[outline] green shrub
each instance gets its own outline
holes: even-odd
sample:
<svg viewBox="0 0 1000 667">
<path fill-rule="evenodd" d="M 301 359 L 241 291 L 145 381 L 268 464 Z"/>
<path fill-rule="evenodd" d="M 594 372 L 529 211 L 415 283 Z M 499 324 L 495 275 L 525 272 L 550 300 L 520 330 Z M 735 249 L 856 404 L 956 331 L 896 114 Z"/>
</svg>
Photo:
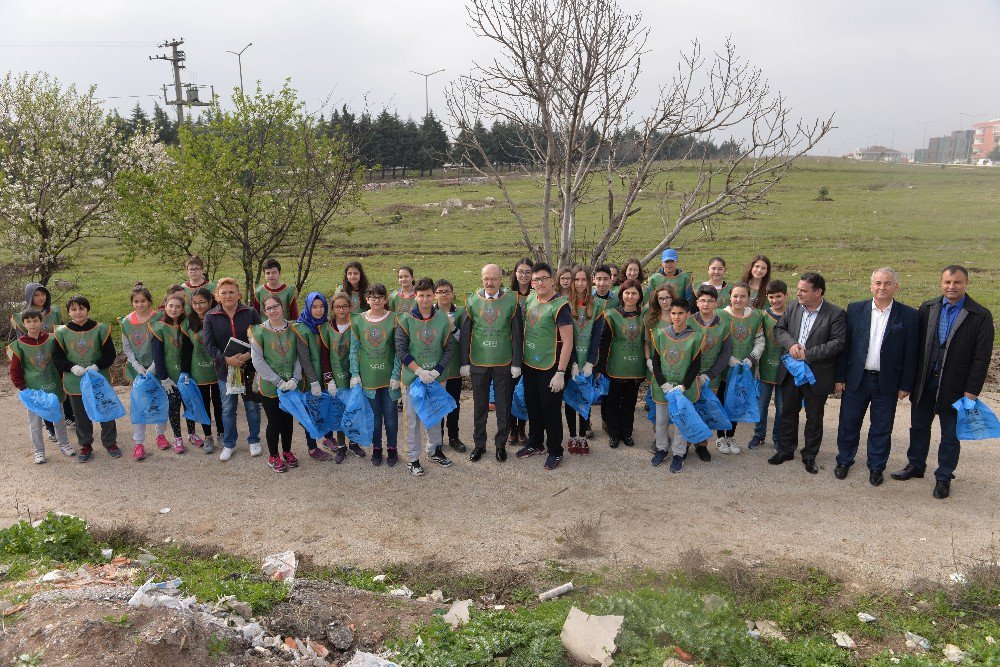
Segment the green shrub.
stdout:
<svg viewBox="0 0 1000 667">
<path fill-rule="evenodd" d="M 79 561 L 97 558 L 99 549 L 87 528 L 86 522 L 81 518 L 65 515 L 58 515 L 51 512 L 36 526 L 32 526 L 28 521 L 23 520 L 0 532 L 0 558 L 9 559 L 14 557 L 43 558 L 61 562 Z"/>
</svg>

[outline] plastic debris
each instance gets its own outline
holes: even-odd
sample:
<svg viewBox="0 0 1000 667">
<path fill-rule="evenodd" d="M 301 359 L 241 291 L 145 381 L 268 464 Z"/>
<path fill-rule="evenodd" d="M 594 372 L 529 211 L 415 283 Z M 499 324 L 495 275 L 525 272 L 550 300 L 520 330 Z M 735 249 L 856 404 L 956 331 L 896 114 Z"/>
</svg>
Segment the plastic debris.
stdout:
<svg viewBox="0 0 1000 667">
<path fill-rule="evenodd" d="M 409 589 L 406 585 L 402 585 L 401 587 L 392 589 L 388 591 L 389 595 L 397 597 L 401 597 L 409 599 L 413 597 L 413 591 Z"/>
<path fill-rule="evenodd" d="M 856 642 L 846 633 L 841 631 L 832 633 L 833 638 L 839 647 L 847 649 L 851 649 L 856 647 Z"/>
<path fill-rule="evenodd" d="M 755 629 L 759 634 L 760 638 L 767 639 L 774 639 L 784 641 L 788 641 L 786 636 L 781 631 L 778 625 L 774 621 L 766 620 L 758 620 L 754 622 Z"/>
<path fill-rule="evenodd" d="M 569 582 L 562 585 L 544 592 L 539 595 L 539 601 L 545 601 L 557 598 L 573 590 L 573 582 Z"/>
<path fill-rule="evenodd" d="M 264 559 L 261 571 L 275 581 L 285 581 L 290 584 L 294 582 L 295 573 L 297 568 L 297 560 L 294 551 L 289 550 L 281 553 L 269 555 Z"/>
<path fill-rule="evenodd" d="M 951 583 L 963 585 L 967 583 L 967 577 L 962 573 L 958 572 L 954 572 L 949 575 L 949 579 Z"/>
<path fill-rule="evenodd" d="M 343 667 L 402 667 L 396 663 L 381 657 L 377 655 L 361 651 L 357 651 L 349 662 L 347 662 Z"/>
<path fill-rule="evenodd" d="M 920 648 L 924 650 L 929 650 L 931 646 L 930 641 L 924 637 L 908 631 L 905 633 L 906 641 L 906 646 L 909 648 Z"/>
<path fill-rule="evenodd" d="M 463 600 L 454 602 L 448 612 L 444 615 L 443 620 L 451 624 L 452 628 L 457 628 L 462 625 L 469 622 L 470 618 L 470 611 L 473 600 Z"/>
<path fill-rule="evenodd" d="M 575 607 L 571 607 L 560 636 L 564 647 L 569 655 L 582 664 L 597 667 L 610 664 L 610 660 L 617 648 L 615 643 L 625 616 L 610 615 L 604 616 L 591 616 Z"/>
<path fill-rule="evenodd" d="M 965 657 L 965 652 L 961 650 L 957 645 L 949 644 L 943 649 L 943 653 L 946 659 L 952 663 L 958 664 L 964 661 Z"/>
<path fill-rule="evenodd" d="M 171 511 L 171 507 L 165 507 L 159 510 L 160 515 L 161 514 L 167 514 Z"/>
<path fill-rule="evenodd" d="M 373 582 L 383 582 L 386 580 L 387 576 L 386 574 L 380 574 L 373 577 Z"/>
<path fill-rule="evenodd" d="M 103 558 L 110 560 L 113 556 L 114 550 L 110 548 L 101 549 L 101 554 Z"/>
<path fill-rule="evenodd" d="M 865 612 L 860 612 L 856 615 L 860 622 L 867 623 L 871 623 L 876 621 L 876 617 L 873 616 Z"/>
<path fill-rule="evenodd" d="M 151 578 L 139 588 L 127 603 L 130 606 L 159 607 L 176 609 L 182 611 L 190 611 L 192 605 L 195 601 L 195 597 L 180 598 L 168 594 L 156 595 L 148 595 L 151 590 L 175 590 L 181 583 L 180 579 L 156 583 Z"/>
</svg>

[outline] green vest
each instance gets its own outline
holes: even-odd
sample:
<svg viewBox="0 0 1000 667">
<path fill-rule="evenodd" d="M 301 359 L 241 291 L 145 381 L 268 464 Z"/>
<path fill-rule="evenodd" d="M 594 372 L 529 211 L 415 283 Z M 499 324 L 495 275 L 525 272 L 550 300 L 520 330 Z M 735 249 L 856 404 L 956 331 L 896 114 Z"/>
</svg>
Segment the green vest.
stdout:
<svg viewBox="0 0 1000 667">
<path fill-rule="evenodd" d="M 461 377 L 460 372 L 460 357 L 459 350 L 456 349 L 444 371 L 441 375 L 447 379 L 452 379 Z M 447 313 L 452 324 L 452 327 L 460 331 L 466 315 L 463 308 L 456 307 L 454 311 Z"/>
<path fill-rule="evenodd" d="M 322 378 L 322 373 L 320 357 L 321 357 L 321 346 L 320 335 L 317 333 L 313 333 L 305 323 L 297 322 L 290 327 L 307 345 L 309 352 L 310 362 L 317 378 Z M 305 373 L 303 372 L 300 385 L 303 391 L 308 391 L 309 388 Z"/>
<path fill-rule="evenodd" d="M 683 340 L 676 340 L 668 335 L 667 328 L 658 326 L 653 330 L 652 343 L 659 357 L 661 370 L 664 376 L 665 381 L 675 385 L 682 383 L 690 367 L 702 344 L 702 336 L 696 331 Z M 651 384 L 652 399 L 657 403 L 663 404 L 667 403 L 665 394 L 654 380 Z M 693 402 L 697 401 L 700 395 L 700 389 L 696 381 L 682 393 Z"/>
<path fill-rule="evenodd" d="M 348 294 L 351 304 L 351 312 L 354 313 L 362 312 L 362 306 L 364 310 L 367 310 L 367 303 L 363 303 L 363 295 L 355 291 L 348 292 L 345 290 L 343 285 L 338 285 L 336 292 L 344 292 Z"/>
<path fill-rule="evenodd" d="M 12 341 L 7 348 L 7 354 L 9 359 L 16 355 L 21 365 L 25 383 L 28 389 L 42 390 L 57 395 L 60 401 L 64 400 L 65 394 L 60 379 L 60 374 L 53 363 L 53 349 L 56 342 L 54 336 L 50 335 L 42 343 L 33 345 L 17 340 Z"/>
<path fill-rule="evenodd" d="M 42 323 L 42 331 L 52 335 L 58 325 L 62 324 L 63 320 L 60 307 L 56 305 L 52 305 L 49 312 L 43 316 Z M 23 324 L 22 312 L 15 312 L 10 319 L 11 324 L 16 330 L 19 335 L 26 335 L 27 331 Z"/>
<path fill-rule="evenodd" d="M 155 322 L 150 325 L 151 334 L 162 342 L 164 351 L 164 361 L 167 375 L 174 383 L 178 381 L 181 370 L 181 332 L 179 327 L 161 322 Z"/>
<path fill-rule="evenodd" d="M 470 363 L 480 367 L 504 366 L 512 362 L 512 349 L 511 326 L 518 307 L 517 293 L 510 291 L 501 291 L 495 299 L 486 299 L 482 290 L 467 295 L 464 315 L 472 320 L 470 347 Z"/>
<path fill-rule="evenodd" d="M 608 311 L 612 310 L 620 305 L 620 301 L 617 292 L 617 288 L 611 288 L 609 291 L 608 298 L 603 298 L 597 295 L 596 289 L 591 290 L 597 300 L 603 302 L 604 306 L 604 311 Z"/>
<path fill-rule="evenodd" d="M 189 321 L 185 319 L 181 325 L 181 331 L 190 341 L 192 345 L 192 354 L 190 375 L 197 385 L 210 385 L 217 383 L 217 377 L 214 360 L 207 352 L 202 342 L 200 332 L 196 333 L 191 330 Z"/>
<path fill-rule="evenodd" d="M 451 320 L 446 313 L 438 310 L 427 320 L 419 320 L 410 313 L 400 314 L 396 316 L 397 325 L 403 329 L 409 336 L 409 344 L 408 351 L 418 365 L 425 370 L 431 370 L 439 363 L 445 348 L 448 343 L 451 329 Z M 401 365 L 401 380 L 403 384 L 408 385 L 414 381 L 416 374 L 406 365 Z M 447 374 L 443 373 L 438 378 L 437 382 L 444 383 L 447 379 Z"/>
<path fill-rule="evenodd" d="M 275 332 L 261 325 L 252 325 L 249 329 L 250 342 L 256 342 L 262 351 L 266 364 L 283 380 L 291 379 L 294 373 L 295 364 L 298 359 L 297 352 L 297 336 L 292 326 L 288 326 L 281 332 Z M 273 383 L 264 380 L 258 372 L 254 380 L 257 392 L 266 397 L 273 398 L 278 397 L 277 388 Z"/>
<path fill-rule="evenodd" d="M 730 305 L 730 295 L 733 283 L 726 282 L 722 288 L 716 288 L 718 295 L 717 309 L 724 309 Z"/>
<path fill-rule="evenodd" d="M 776 377 L 781 361 L 781 357 L 784 353 L 784 349 L 776 340 L 774 329 L 780 317 L 775 315 L 770 308 L 762 312 L 762 319 L 765 338 L 765 346 L 758 367 L 760 380 L 776 385 Z"/>
<path fill-rule="evenodd" d="M 351 333 L 359 342 L 358 366 L 363 388 L 372 390 L 387 387 L 390 382 L 393 368 L 395 351 L 395 318 L 391 313 L 380 321 L 373 323 L 368 321 L 363 314 L 352 316 Z"/>
<path fill-rule="evenodd" d="M 181 283 L 181 286 L 184 291 L 188 308 L 190 308 L 190 301 L 195 291 L 202 288 L 206 289 L 214 295 L 217 285 L 215 282 L 209 281 L 196 287 L 190 287 L 186 281 Z"/>
<path fill-rule="evenodd" d="M 408 297 L 403 296 L 399 289 L 391 291 L 388 309 L 396 313 L 407 314 L 415 307 L 415 291 Z"/>
<path fill-rule="evenodd" d="M 591 317 L 587 317 L 586 308 L 579 308 L 578 313 L 574 318 L 574 360 L 580 370 L 587 362 L 592 338 L 594 321 L 603 316 L 605 303 L 603 299 L 595 298 L 591 307 Z"/>
<path fill-rule="evenodd" d="M 644 327 L 641 315 L 633 317 L 626 317 L 617 309 L 605 312 L 606 325 L 610 328 L 612 335 L 611 344 L 607 361 L 607 374 L 611 377 L 617 379 L 641 379 L 645 377 L 647 369 L 645 362 L 644 339 Z"/>
<path fill-rule="evenodd" d="M 272 291 L 264 285 L 258 285 L 255 290 L 255 295 L 261 317 L 266 319 L 264 312 L 264 299 L 270 296 L 278 297 L 282 304 L 282 318 L 289 319 L 289 307 L 296 294 L 294 286 L 285 285 L 277 291 Z"/>
<path fill-rule="evenodd" d="M 684 298 L 685 294 L 688 290 L 694 292 L 691 272 L 683 271 L 674 276 L 667 277 L 660 271 L 656 271 L 650 277 L 647 282 L 651 291 L 662 284 L 669 284 L 674 286 L 675 292 L 677 298 Z"/>
<path fill-rule="evenodd" d="M 565 297 L 555 295 L 548 302 L 539 302 L 534 291 L 524 301 L 524 327 L 523 362 L 534 369 L 545 370 L 552 368 L 556 363 L 556 353 L 559 342 L 557 324 L 558 311 L 568 303 Z M 572 344 L 572 341 L 562 341 L 566 344 Z"/>
<path fill-rule="evenodd" d="M 762 326 L 762 312 L 754 308 L 750 314 L 743 319 L 730 314 L 730 326 L 732 346 L 731 355 L 741 361 L 749 357 L 753 349 L 756 337 Z"/>
<path fill-rule="evenodd" d="M 334 381 L 338 389 L 349 389 L 350 375 L 350 356 L 351 326 L 339 333 L 331 322 L 327 322 L 320 327 L 320 335 L 323 344 L 328 351 L 330 364 Z"/>
<path fill-rule="evenodd" d="M 158 320 L 155 316 L 140 324 L 133 324 L 130 320 L 130 316 L 123 317 L 120 322 L 123 339 L 128 339 L 138 363 L 147 368 L 153 363 L 153 359 L 151 343 L 152 338 L 151 331 L 151 325 Z M 128 380 L 134 380 L 138 374 L 130 364 L 126 364 L 125 370 Z"/>
<path fill-rule="evenodd" d="M 720 309 L 715 312 L 719 319 L 714 326 L 703 326 L 694 315 L 689 319 L 689 323 L 695 331 L 703 334 L 704 340 L 701 358 L 700 373 L 705 373 L 714 365 L 720 354 L 723 342 L 730 334 L 729 314 Z M 721 382 L 722 374 L 711 381 L 710 386 L 713 390 L 717 390 Z"/>
<path fill-rule="evenodd" d="M 88 331 L 82 332 L 71 331 L 66 325 L 57 327 L 54 337 L 63 349 L 69 363 L 85 367 L 95 364 L 101 356 L 102 346 L 111 334 L 111 325 L 99 323 Z M 66 370 L 63 374 L 63 387 L 66 393 L 73 395 L 81 395 L 80 378 L 71 372 Z M 110 384 L 111 378 L 108 369 L 101 369 L 100 372 Z"/>
</svg>

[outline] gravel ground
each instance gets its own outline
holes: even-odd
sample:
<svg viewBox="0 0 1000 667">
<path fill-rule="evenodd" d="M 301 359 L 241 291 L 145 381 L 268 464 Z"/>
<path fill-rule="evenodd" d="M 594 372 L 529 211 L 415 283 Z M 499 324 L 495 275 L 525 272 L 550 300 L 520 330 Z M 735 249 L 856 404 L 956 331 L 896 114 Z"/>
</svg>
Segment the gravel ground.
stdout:
<svg viewBox="0 0 1000 667">
<path fill-rule="evenodd" d="M 411 478 L 403 466 L 377 468 L 352 456 L 341 466 L 309 460 L 300 428 L 292 445 L 303 465 L 281 476 L 267 469 L 265 457 L 250 458 L 244 439 L 228 464 L 193 448 L 184 456 L 153 449 L 148 459 L 138 464 L 129 458 L 127 420 L 118 422 L 126 457 L 113 461 L 100 446 L 87 465 L 68 460 L 50 443 L 48 464 L 34 466 L 22 407 L 7 384 L 0 399 L 0 465 L 10 473 L 0 506 L 0 522 L 7 525 L 28 510 L 34 518 L 52 509 L 79 515 L 104 528 L 124 524 L 162 536 L 256 556 L 288 549 L 312 555 L 317 562 L 371 566 L 383 563 L 433 560 L 471 571 L 538 563 L 588 547 L 587 565 L 642 565 L 669 569 L 683 552 L 698 548 L 710 561 L 731 555 L 749 562 L 817 564 L 855 582 L 903 583 L 914 576 L 945 577 L 967 560 L 988 554 L 999 526 L 995 510 L 1000 470 L 995 464 L 996 442 L 966 443 L 950 500 L 932 499 L 933 477 L 901 483 L 888 478 L 881 488 L 870 487 L 862 457 L 845 482 L 833 479 L 838 401 L 829 401 L 819 476 L 808 475 L 798 460 L 777 467 L 767 465 L 770 449 L 716 456 L 706 465 L 691 454 L 681 475 L 649 466 L 652 429 L 643 412 L 636 412 L 636 448 L 611 450 L 600 431 L 589 458 L 569 456 L 556 472 L 542 470 L 543 456 L 497 463 L 491 454 L 475 465 L 457 453 L 449 470 L 425 461 L 425 477 Z M 898 412 L 888 472 L 904 466 L 910 408 L 907 402 Z M 465 392 L 462 407 L 462 438 L 471 445 L 471 394 Z M 736 440 L 746 442 L 750 427 L 740 424 Z M 984 396 L 994 406 L 1000 405 L 1000 394 Z"/>
</svg>

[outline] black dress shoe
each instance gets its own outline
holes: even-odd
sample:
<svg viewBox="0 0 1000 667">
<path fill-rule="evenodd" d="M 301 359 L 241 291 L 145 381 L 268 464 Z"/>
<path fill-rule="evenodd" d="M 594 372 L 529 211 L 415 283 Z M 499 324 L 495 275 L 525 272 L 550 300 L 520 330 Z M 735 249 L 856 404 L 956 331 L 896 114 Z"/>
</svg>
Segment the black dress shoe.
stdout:
<svg viewBox="0 0 1000 667">
<path fill-rule="evenodd" d="M 470 455 L 470 461 L 475 462 L 480 460 L 484 454 L 486 450 L 486 446 L 476 446 L 473 450 Z"/>
<path fill-rule="evenodd" d="M 616 437 L 612 437 L 610 440 L 610 448 L 615 449 L 619 447 L 619 439 Z"/>
<path fill-rule="evenodd" d="M 819 470 L 814 460 L 810 459 L 804 459 L 803 462 L 806 471 L 812 475 L 818 474 Z"/>
<path fill-rule="evenodd" d="M 950 496 L 950 480 L 937 480 L 932 496 L 937 499 L 944 499 Z"/>
<path fill-rule="evenodd" d="M 842 480 L 846 478 L 850 470 L 850 466 L 838 464 L 835 468 L 834 473 L 835 479 Z"/>
<path fill-rule="evenodd" d="M 624 438 L 623 443 L 626 447 L 633 447 L 635 444 L 634 439 L 631 437 L 628 437 Z"/>
<path fill-rule="evenodd" d="M 908 463 L 903 469 L 889 475 L 894 479 L 900 481 L 905 481 L 914 478 L 924 478 L 924 471 L 917 468 L 912 464 Z"/>
<path fill-rule="evenodd" d="M 882 471 L 878 471 L 872 470 L 870 473 L 869 480 L 871 485 L 876 487 L 882 485 L 884 479 Z"/>
<path fill-rule="evenodd" d="M 507 461 L 507 451 L 505 445 L 497 445 L 495 456 L 497 461 L 502 462 Z"/>
<path fill-rule="evenodd" d="M 793 460 L 793 455 L 789 454 L 780 451 L 775 453 L 772 457 L 768 459 L 768 463 L 772 465 L 780 465 L 785 462 Z"/>
<path fill-rule="evenodd" d="M 467 452 L 467 446 L 458 438 L 449 438 L 449 447 L 455 451 L 461 453 Z"/>
<path fill-rule="evenodd" d="M 695 450 L 698 457 L 701 461 L 707 462 L 711 461 L 712 457 L 710 452 L 706 446 L 696 446 Z"/>
</svg>

